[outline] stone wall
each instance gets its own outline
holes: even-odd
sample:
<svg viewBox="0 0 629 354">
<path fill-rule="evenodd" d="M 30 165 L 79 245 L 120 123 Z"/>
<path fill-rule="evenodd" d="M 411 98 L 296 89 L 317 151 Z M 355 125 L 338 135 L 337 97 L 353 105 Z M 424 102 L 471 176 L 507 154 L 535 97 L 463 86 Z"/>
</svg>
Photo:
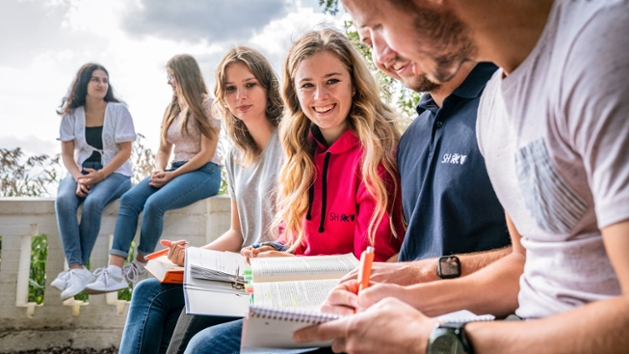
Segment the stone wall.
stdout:
<svg viewBox="0 0 629 354">
<path fill-rule="evenodd" d="M 65 347 L 103 349 L 119 345 L 129 303 L 117 299 L 117 293 L 102 295 L 90 295 L 88 303 L 71 299 L 62 302 L 59 296 L 60 292 L 48 284 L 64 269 L 65 259 L 56 223 L 54 199 L 46 198 L 0 198 L 0 235 L 2 239 L 2 251 L 0 265 L 0 352 Z M 186 239 L 194 246 L 204 245 L 222 234 L 230 225 L 230 199 L 226 196 L 216 196 L 196 203 L 188 207 L 166 212 L 163 238 L 175 240 Z M 32 235 L 46 234 L 48 238 L 48 256 L 46 270 L 46 287 L 43 305 L 27 302 L 31 243 Z M 108 264 L 108 251 L 112 241 L 118 206 L 117 200 L 105 208 L 100 232 L 91 257 L 92 270 Z M 136 233 L 136 244 L 140 237 Z"/>
</svg>

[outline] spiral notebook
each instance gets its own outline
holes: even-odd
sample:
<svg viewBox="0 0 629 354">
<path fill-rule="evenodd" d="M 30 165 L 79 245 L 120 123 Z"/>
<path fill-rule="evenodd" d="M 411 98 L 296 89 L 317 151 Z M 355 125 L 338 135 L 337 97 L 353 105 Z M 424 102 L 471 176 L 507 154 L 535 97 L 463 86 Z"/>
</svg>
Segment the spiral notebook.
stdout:
<svg viewBox="0 0 629 354">
<path fill-rule="evenodd" d="M 313 311 L 294 309 L 281 309 L 250 305 L 249 313 L 243 324 L 241 348 L 241 353 L 259 353 L 272 351 L 274 353 L 297 353 L 310 351 L 318 347 L 330 346 L 332 341 L 326 342 L 293 343 L 292 334 L 302 328 L 338 319 L 342 317 L 341 315 L 324 313 Z M 435 319 L 450 322 L 490 321 L 496 318 L 492 315 L 477 315 L 465 309 L 440 316 Z M 304 350 L 294 350 L 300 347 Z"/>
<path fill-rule="evenodd" d="M 329 314 L 313 311 L 294 309 L 280 309 L 250 305 L 247 318 L 244 320 L 241 347 L 241 353 L 256 352 L 262 348 L 276 352 L 289 352 L 293 353 L 301 351 L 289 350 L 296 348 L 313 348 L 331 345 L 331 342 L 293 343 L 292 338 L 293 332 L 299 329 L 316 324 L 322 323 L 340 318 L 341 315 Z"/>
</svg>

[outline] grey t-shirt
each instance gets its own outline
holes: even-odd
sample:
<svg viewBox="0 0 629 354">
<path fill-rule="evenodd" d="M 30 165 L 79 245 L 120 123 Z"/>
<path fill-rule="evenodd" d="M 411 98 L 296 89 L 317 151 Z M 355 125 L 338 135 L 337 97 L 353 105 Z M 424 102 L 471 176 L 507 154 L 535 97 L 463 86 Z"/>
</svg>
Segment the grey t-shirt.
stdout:
<svg viewBox="0 0 629 354">
<path fill-rule="evenodd" d="M 502 70 L 498 71 L 487 85 L 480 104 L 477 125 L 479 146 L 485 158 L 489 175 L 497 195 L 521 235 L 527 258 L 524 273 L 520 280 L 519 307 L 517 315 L 527 318 L 543 317 L 566 311 L 590 302 L 620 295 L 621 289 L 605 249 L 600 229 L 629 219 L 629 93 L 629 7 L 628 1 L 556 0 L 544 30 L 534 50 L 519 67 L 504 79 Z"/>
<path fill-rule="evenodd" d="M 236 200 L 243 240 L 243 247 L 249 246 L 253 243 L 263 241 L 272 240 L 272 235 L 270 231 L 270 226 L 276 213 L 275 192 L 282 159 L 282 150 L 277 133 L 277 129 L 275 129 L 266 147 L 250 166 L 244 168 L 236 162 L 241 153 L 236 147 L 229 148 L 225 162 L 229 194 L 232 200 Z"/>
</svg>

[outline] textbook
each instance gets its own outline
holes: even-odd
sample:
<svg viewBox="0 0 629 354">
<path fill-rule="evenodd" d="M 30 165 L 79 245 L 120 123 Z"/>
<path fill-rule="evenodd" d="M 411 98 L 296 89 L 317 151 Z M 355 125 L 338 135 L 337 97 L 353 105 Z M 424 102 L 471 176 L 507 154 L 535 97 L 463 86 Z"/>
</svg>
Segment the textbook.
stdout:
<svg viewBox="0 0 629 354">
<path fill-rule="evenodd" d="M 241 353 L 260 353 L 264 352 L 285 353 L 293 353 L 311 351 L 318 347 L 330 346 L 332 341 L 322 342 L 294 343 L 292 339 L 293 333 L 302 328 L 342 318 L 342 315 L 322 313 L 316 311 L 297 309 L 280 309 L 251 305 L 249 312 L 243 323 L 241 347 Z M 496 318 L 492 315 L 477 315 L 467 310 L 463 310 L 436 317 L 438 320 L 450 322 L 490 321 Z M 294 350 L 301 347 L 302 351 Z"/>
<path fill-rule="evenodd" d="M 328 294 L 338 283 L 343 276 L 358 266 L 359 262 L 353 254 L 344 254 L 346 255 L 322 256 L 281 257 L 257 258 L 251 259 L 251 265 L 253 297 L 253 305 L 261 306 L 279 309 L 288 308 L 295 308 L 316 310 L 325 300 Z"/>
<path fill-rule="evenodd" d="M 187 247 L 185 261 L 184 280 L 183 284 L 186 309 L 187 314 L 204 315 L 213 315 L 241 317 L 246 313 L 250 300 L 250 295 L 245 292 L 242 280 L 244 269 L 248 267 L 245 258 L 236 253 L 216 251 L 193 247 Z"/>
<path fill-rule="evenodd" d="M 179 266 L 173 263 L 165 256 L 162 256 L 152 260 L 149 260 L 145 268 L 149 272 L 162 283 L 173 284 L 182 284 L 184 277 L 184 267 Z"/>
<path fill-rule="evenodd" d="M 238 254 L 212 251 L 190 247 L 186 251 L 186 262 L 184 278 L 184 289 L 187 313 L 202 315 L 217 315 L 243 317 L 248 313 L 250 304 L 281 309 L 286 308 L 317 309 L 325 300 L 329 291 L 337 285 L 340 278 L 358 266 L 358 260 L 351 254 L 336 256 L 282 257 L 252 258 L 250 268 L 244 258 Z M 250 270 L 251 283 L 245 288 L 243 284 L 245 269 Z M 225 276 L 219 276 L 222 272 Z"/>
</svg>

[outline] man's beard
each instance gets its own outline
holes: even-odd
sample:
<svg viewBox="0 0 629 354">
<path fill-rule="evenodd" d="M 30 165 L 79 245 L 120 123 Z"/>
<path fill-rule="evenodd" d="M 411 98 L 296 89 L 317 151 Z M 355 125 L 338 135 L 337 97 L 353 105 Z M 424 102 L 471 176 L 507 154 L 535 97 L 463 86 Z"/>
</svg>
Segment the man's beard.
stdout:
<svg viewBox="0 0 629 354">
<path fill-rule="evenodd" d="M 431 48 L 423 51 L 423 56 L 430 58 L 434 67 L 431 71 L 424 73 L 434 82 L 443 83 L 449 81 L 457 74 L 463 63 L 474 59 L 477 53 L 477 49 L 470 36 L 471 31 L 466 24 L 461 21 L 452 12 L 440 12 L 430 9 L 425 9 L 416 7 L 415 11 L 414 26 L 416 30 L 417 42 L 418 48 L 427 47 Z"/>
<path fill-rule="evenodd" d="M 431 92 L 441 87 L 441 85 L 433 82 L 428 79 L 425 75 L 415 75 L 408 77 L 402 79 L 403 84 L 408 88 L 416 92 L 422 93 L 427 92 Z"/>
</svg>

